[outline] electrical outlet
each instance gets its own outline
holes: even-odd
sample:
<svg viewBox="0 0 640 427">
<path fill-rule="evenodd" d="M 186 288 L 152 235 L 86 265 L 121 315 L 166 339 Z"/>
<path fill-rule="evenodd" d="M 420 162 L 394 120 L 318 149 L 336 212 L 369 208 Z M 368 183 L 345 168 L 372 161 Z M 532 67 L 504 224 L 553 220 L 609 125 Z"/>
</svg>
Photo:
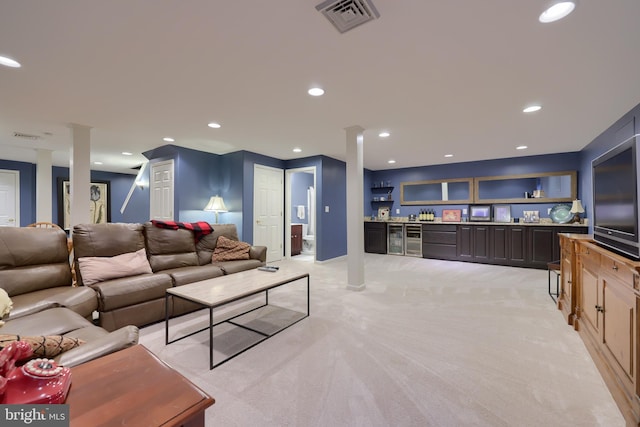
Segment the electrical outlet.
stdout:
<svg viewBox="0 0 640 427">
<path fill-rule="evenodd" d="M 329 213 L 329 207 L 328 205 L 324 207 L 326 208 L 324 209 L 325 213 Z"/>
<path fill-rule="evenodd" d="M 462 214 L 466 215 L 467 213 L 467 209 L 465 208 L 462 209 Z"/>
<path fill-rule="evenodd" d="M 548 208 L 547 214 L 550 215 L 551 211 L 552 208 Z"/>
<path fill-rule="evenodd" d="M 396 214 L 399 215 L 400 213 L 400 209 L 398 209 L 400 208 L 396 209 Z"/>
</svg>

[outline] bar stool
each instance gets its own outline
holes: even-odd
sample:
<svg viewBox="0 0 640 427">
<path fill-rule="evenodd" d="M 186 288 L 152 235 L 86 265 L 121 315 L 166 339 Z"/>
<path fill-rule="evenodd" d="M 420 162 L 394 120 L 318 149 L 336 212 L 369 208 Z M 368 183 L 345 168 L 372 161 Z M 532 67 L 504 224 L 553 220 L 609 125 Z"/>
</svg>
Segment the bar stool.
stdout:
<svg viewBox="0 0 640 427">
<path fill-rule="evenodd" d="M 547 263 L 548 271 L 548 292 L 553 301 L 557 303 L 557 298 L 559 295 L 559 284 L 561 272 L 560 261 L 555 261 Z M 551 275 L 552 271 L 556 277 L 556 286 L 555 293 L 552 293 L 551 282 Z"/>
</svg>

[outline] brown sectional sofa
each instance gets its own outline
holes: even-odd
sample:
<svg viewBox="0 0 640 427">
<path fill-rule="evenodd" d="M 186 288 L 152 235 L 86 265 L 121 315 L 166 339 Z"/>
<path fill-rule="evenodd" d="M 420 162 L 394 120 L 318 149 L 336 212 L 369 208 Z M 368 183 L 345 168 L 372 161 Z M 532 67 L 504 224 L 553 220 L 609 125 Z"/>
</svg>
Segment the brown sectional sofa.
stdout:
<svg viewBox="0 0 640 427">
<path fill-rule="evenodd" d="M 138 340 L 138 328 L 134 326 L 125 326 L 112 332 L 94 325 L 90 319 L 98 306 L 98 299 L 94 290 L 87 287 L 73 287 L 72 282 L 66 233 L 59 229 L 2 227 L 0 231 L 0 285 L 12 299 L 13 307 L 9 315 L 2 319 L 6 322 L 0 329 L 0 334 L 33 335 L 61 335 L 86 340 L 85 344 L 61 354 L 55 358 L 58 363 L 70 367 L 136 344 Z"/>
<path fill-rule="evenodd" d="M 108 330 L 114 330 L 128 324 L 141 326 L 165 319 L 165 292 L 168 288 L 255 268 L 266 264 L 266 247 L 260 246 L 251 247 L 248 260 L 212 262 L 212 256 L 218 237 L 223 236 L 238 241 L 236 226 L 232 224 L 213 224 L 213 233 L 204 236 L 197 241 L 192 230 L 180 229 L 176 230 L 161 228 L 148 222 L 144 224 L 109 223 L 105 224 L 82 224 L 74 227 L 73 240 L 76 275 L 79 285 L 83 284 L 79 259 L 85 257 L 112 257 L 145 249 L 152 273 L 142 274 L 106 280 L 89 285 L 97 292 L 100 326 Z M 185 301 L 170 299 L 169 316 L 175 316 L 192 311 L 198 307 Z"/>
</svg>

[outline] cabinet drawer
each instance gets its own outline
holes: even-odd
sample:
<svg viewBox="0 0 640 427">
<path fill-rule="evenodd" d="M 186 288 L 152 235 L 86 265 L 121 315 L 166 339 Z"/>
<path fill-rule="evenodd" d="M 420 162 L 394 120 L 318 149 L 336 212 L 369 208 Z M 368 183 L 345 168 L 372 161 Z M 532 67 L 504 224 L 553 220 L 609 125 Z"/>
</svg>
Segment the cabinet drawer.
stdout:
<svg viewBox="0 0 640 427">
<path fill-rule="evenodd" d="M 457 249 L 455 245 L 437 244 L 430 244 L 424 243 L 422 246 L 422 255 L 424 258 L 447 259 L 457 259 Z"/>
<path fill-rule="evenodd" d="M 604 256 L 600 257 L 600 265 L 602 273 L 607 274 L 617 279 L 624 284 L 630 287 L 634 287 L 634 271 L 624 264 L 618 262 L 614 259 Z"/>
<path fill-rule="evenodd" d="M 579 259 L 583 264 L 592 266 L 592 267 L 596 268 L 600 266 L 600 255 L 599 253 L 588 248 L 583 246 L 580 246 L 578 254 Z"/>
<path fill-rule="evenodd" d="M 423 243 L 435 243 L 456 245 L 456 232 L 438 231 L 433 231 L 423 231 Z"/>
<path fill-rule="evenodd" d="M 429 231 L 450 232 L 456 232 L 457 226 L 454 224 L 422 224 L 423 233 L 424 232 Z"/>
</svg>

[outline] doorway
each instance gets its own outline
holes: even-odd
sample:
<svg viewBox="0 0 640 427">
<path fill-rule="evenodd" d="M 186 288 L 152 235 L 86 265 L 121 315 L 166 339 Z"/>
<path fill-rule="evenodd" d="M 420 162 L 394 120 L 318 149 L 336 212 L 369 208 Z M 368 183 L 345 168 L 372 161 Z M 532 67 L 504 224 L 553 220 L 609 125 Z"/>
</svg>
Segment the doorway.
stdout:
<svg viewBox="0 0 640 427">
<path fill-rule="evenodd" d="M 316 196 L 316 166 L 303 168 L 291 169 L 286 171 L 286 213 L 285 222 L 286 234 L 285 238 L 286 244 L 286 257 L 296 260 L 316 261 L 316 227 L 317 223 Z"/>
<path fill-rule="evenodd" d="M 253 235 L 253 244 L 267 246 L 267 263 L 280 260 L 282 259 L 283 249 L 283 235 L 282 231 L 283 225 L 283 178 L 284 170 L 256 164 L 254 166 L 254 209 L 253 216 L 254 220 Z"/>
</svg>

